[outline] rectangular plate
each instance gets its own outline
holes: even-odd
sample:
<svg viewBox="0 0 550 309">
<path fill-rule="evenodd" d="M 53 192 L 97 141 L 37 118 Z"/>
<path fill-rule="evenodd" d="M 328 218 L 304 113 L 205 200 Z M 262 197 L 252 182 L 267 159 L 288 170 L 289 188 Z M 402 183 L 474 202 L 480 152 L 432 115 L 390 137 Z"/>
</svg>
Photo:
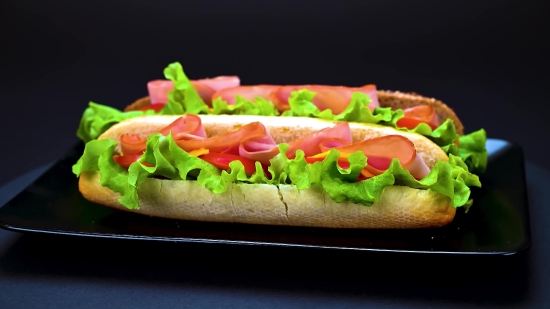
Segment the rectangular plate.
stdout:
<svg viewBox="0 0 550 309">
<path fill-rule="evenodd" d="M 523 151 L 517 144 L 502 140 L 488 139 L 487 148 L 490 152 L 488 170 L 481 176 L 482 188 L 472 190 L 474 204 L 467 215 L 460 207 L 453 222 L 444 228 L 413 230 L 347 230 L 316 228 L 248 225 L 244 224 L 197 222 L 156 218 L 117 210 L 92 203 L 84 199 L 78 190 L 77 179 L 71 171 L 72 166 L 83 153 L 83 145 L 79 144 L 35 181 L 0 209 L 0 227 L 14 231 L 72 235 L 81 236 L 183 242 L 214 243 L 267 246 L 299 247 L 372 251 L 458 254 L 489 254 L 510 255 L 528 248 L 531 242 Z"/>
</svg>

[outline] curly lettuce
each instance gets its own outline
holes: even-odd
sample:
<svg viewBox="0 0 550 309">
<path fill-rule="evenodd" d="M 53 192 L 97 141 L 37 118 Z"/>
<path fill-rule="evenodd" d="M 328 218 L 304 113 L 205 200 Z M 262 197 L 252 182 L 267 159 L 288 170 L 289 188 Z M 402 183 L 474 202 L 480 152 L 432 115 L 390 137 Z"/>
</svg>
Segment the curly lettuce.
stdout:
<svg viewBox="0 0 550 309">
<path fill-rule="evenodd" d="M 485 147 L 486 139 L 486 134 L 483 129 L 464 136 L 457 135 L 453 120 L 448 119 L 435 129 L 424 123 L 419 124 L 415 129 L 408 129 L 397 125 L 398 120 L 404 117 L 404 110 L 378 107 L 371 110 L 367 107 L 371 100 L 367 94 L 359 92 L 354 93 L 347 107 L 342 113 L 334 115 L 330 109 L 320 111 L 313 103 L 315 92 L 305 89 L 292 92 L 289 101 L 290 109 L 282 113 L 281 117 L 310 117 L 336 121 L 341 121 L 378 124 L 392 127 L 398 130 L 424 135 L 438 145 L 449 155 L 459 156 L 472 172 L 482 172 L 486 170 L 488 155 Z M 168 93 L 168 101 L 163 108 L 157 113 L 151 110 L 145 111 L 122 112 L 114 108 L 91 102 L 89 106 L 85 111 L 79 125 L 77 136 L 85 143 L 97 138 L 111 126 L 126 119 L 147 115 L 182 115 L 187 113 L 196 114 L 209 114 L 218 115 L 222 114 L 241 115 L 276 116 L 280 114 L 273 103 L 262 98 L 256 98 L 253 102 L 237 95 L 235 104 L 231 105 L 219 98 L 214 100 L 212 109 L 203 101 L 187 76 L 179 62 L 175 62 L 168 65 L 164 71 L 165 77 L 174 83 L 174 89 Z"/>
<path fill-rule="evenodd" d="M 143 111 L 139 111 L 123 112 L 111 107 L 99 104 L 93 102 L 89 102 L 89 105 L 84 112 L 81 118 L 77 132 L 77 137 L 85 143 L 98 138 L 101 134 L 117 123 L 127 119 L 132 118 L 155 114 L 153 110 Z"/>
<path fill-rule="evenodd" d="M 359 92 L 354 93 L 347 108 L 340 114 L 334 115 L 330 109 L 320 111 L 317 106 L 313 103 L 313 99 L 316 93 L 305 89 L 291 93 L 289 100 L 290 110 L 284 112 L 281 116 L 298 117 L 310 117 L 336 121 L 341 121 L 378 124 L 392 127 L 398 130 L 424 135 L 443 149 L 449 155 L 459 156 L 470 169 L 473 172 L 483 172 L 486 168 L 488 157 L 486 149 L 486 135 L 483 129 L 461 137 L 456 131 L 455 125 L 451 119 L 447 119 L 435 129 L 424 123 L 421 123 L 413 129 L 398 126 L 397 121 L 404 117 L 404 113 L 402 109 L 393 110 L 389 107 L 385 108 L 376 108 L 372 111 L 367 107 L 371 101 L 367 94 Z"/>
<path fill-rule="evenodd" d="M 279 144 L 279 154 L 272 159 L 266 175 L 260 163 L 256 161 L 256 173 L 247 176 L 240 161 L 230 162 L 230 171 L 222 171 L 205 161 L 186 152 L 177 146 L 171 135 L 165 136 L 158 133 L 150 136 L 147 140 L 147 146 L 143 155 L 126 170 L 117 164 L 112 158 L 115 153 L 116 141 L 108 139 L 94 140 L 87 143 L 83 155 L 73 167 L 73 173 L 78 176 L 83 172 L 94 171 L 100 172 L 100 184 L 121 194 L 120 203 L 131 210 L 139 207 L 138 187 L 148 178 L 161 176 L 173 180 L 194 180 L 216 194 L 225 192 L 229 183 L 270 184 L 274 185 L 285 184 L 295 185 L 299 190 L 315 187 L 322 187 L 333 200 L 340 202 L 347 200 L 367 206 L 379 200 L 385 186 L 400 185 L 438 192 L 450 198 L 452 206 L 469 208 L 472 202 L 470 198 L 470 187 L 480 187 L 479 177 L 470 172 L 460 157 L 451 155 L 449 162 L 438 162 L 427 176 L 418 181 L 394 159 L 388 169 L 380 175 L 356 183 L 357 176 L 366 165 L 367 159 L 361 151 L 349 156 L 350 168 L 344 169 L 337 164 L 339 153 L 333 149 L 323 161 L 310 164 L 306 162 L 302 151 L 298 151 L 295 159 L 288 159 L 285 154 L 289 144 Z"/>
<path fill-rule="evenodd" d="M 217 115 L 225 114 L 232 115 L 245 115 L 268 116 L 278 116 L 279 112 L 273 103 L 264 99 L 260 97 L 257 98 L 253 101 L 247 100 L 240 96 L 236 96 L 236 100 L 234 104 L 230 105 L 224 100 L 220 98 L 216 98 L 212 103 L 213 108 L 209 112 L 210 114 Z"/>
<path fill-rule="evenodd" d="M 165 77 L 173 82 L 174 87 L 168 94 L 168 100 L 164 107 L 159 112 L 160 115 L 180 115 L 188 113 L 191 114 L 208 114 L 208 106 L 202 99 L 184 72 L 180 62 L 175 62 L 168 65 L 164 70 Z"/>
</svg>

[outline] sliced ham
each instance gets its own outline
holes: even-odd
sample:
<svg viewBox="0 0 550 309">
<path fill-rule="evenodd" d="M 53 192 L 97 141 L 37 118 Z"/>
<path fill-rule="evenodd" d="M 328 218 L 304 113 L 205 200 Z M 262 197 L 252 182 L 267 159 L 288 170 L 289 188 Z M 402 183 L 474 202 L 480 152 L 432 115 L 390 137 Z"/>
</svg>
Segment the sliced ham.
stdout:
<svg viewBox="0 0 550 309">
<path fill-rule="evenodd" d="M 380 107 L 380 106 L 377 94 L 377 90 L 376 85 L 372 84 L 368 84 L 361 87 L 360 86 L 360 91 L 368 95 L 372 102 L 368 105 L 371 110 L 371 111 L 376 107 Z"/>
<path fill-rule="evenodd" d="M 201 120 L 199 116 L 192 114 L 187 114 L 186 116 L 180 117 L 176 120 L 158 132 L 166 136 L 171 132 L 175 140 L 179 139 L 183 136 L 188 136 L 192 135 L 193 137 L 206 138 L 206 134 Z"/>
<path fill-rule="evenodd" d="M 206 85 L 202 83 L 194 81 L 190 81 L 195 89 L 201 98 L 208 106 L 212 106 L 212 96 L 215 92 L 213 89 Z"/>
<path fill-rule="evenodd" d="M 413 143 L 405 137 L 398 135 L 389 135 L 366 140 L 352 144 L 335 147 L 329 147 L 323 142 L 320 148 L 329 149 L 336 149 L 341 153 L 341 157 L 347 158 L 348 155 L 361 150 L 367 158 L 367 165 L 362 173 L 367 178 L 381 174 L 388 169 L 393 158 L 397 158 L 404 169 L 408 170 L 415 179 L 420 179 L 427 175 L 430 171 L 422 159 L 416 154 L 416 150 Z M 325 152 L 314 157 L 325 157 L 329 152 Z"/>
<path fill-rule="evenodd" d="M 281 86 L 271 94 L 271 99 L 281 112 L 282 111 L 290 109 L 289 103 L 288 101 L 292 92 L 306 89 L 316 93 L 312 103 L 318 107 L 322 111 L 328 109 L 332 110 L 333 114 L 340 114 L 347 108 L 355 92 L 362 92 L 370 96 L 371 101 L 368 105 L 372 112 L 375 107 L 379 107 L 376 89 L 375 85 L 368 85 L 361 87 L 327 86 L 323 85 L 298 85 L 294 86 Z"/>
<path fill-rule="evenodd" d="M 159 131 L 162 135 L 167 136 L 171 131 L 174 139 L 202 139 L 206 137 L 206 134 L 202 125 L 202 122 L 199 116 L 192 114 L 188 114 L 177 119 L 173 122 Z M 133 155 L 142 154 L 146 148 L 146 138 L 141 138 L 139 135 L 126 133 L 121 135 L 120 139 L 121 151 L 122 155 Z"/>
<path fill-rule="evenodd" d="M 191 80 L 193 84 L 201 84 L 211 88 L 214 92 L 219 91 L 223 89 L 236 87 L 240 86 L 240 78 L 237 76 L 219 76 L 212 78 L 207 78 L 195 80 Z"/>
<path fill-rule="evenodd" d="M 269 160 L 275 156 L 278 152 L 278 146 L 269 134 L 264 126 L 259 122 L 253 122 L 242 127 L 238 130 L 213 137 L 204 139 L 177 140 L 176 143 L 179 147 L 188 152 L 196 149 L 203 148 L 208 149 L 212 152 L 239 155 L 245 158 L 261 162 L 263 164 L 269 164 Z"/>
<path fill-rule="evenodd" d="M 405 127 L 409 129 L 414 129 L 417 125 L 421 123 L 425 123 L 429 125 L 432 129 L 436 129 L 440 125 L 434 108 L 430 105 L 420 105 L 412 107 L 403 110 L 404 112 L 404 117 L 397 121 L 397 127 Z"/>
<path fill-rule="evenodd" d="M 207 105 L 212 106 L 212 98 L 215 92 L 219 91 L 223 89 L 236 87 L 240 86 L 240 80 L 238 76 L 217 76 L 219 77 L 201 79 L 197 80 L 192 80 L 191 82 L 193 86 L 197 91 L 203 100 Z"/>
<path fill-rule="evenodd" d="M 320 144 L 324 141 L 329 140 L 333 141 L 336 139 L 340 140 L 340 143 L 344 142 L 349 144 L 352 140 L 351 131 L 348 122 L 337 122 L 333 127 L 329 127 L 321 130 L 308 136 L 303 137 L 290 143 L 286 154 L 289 159 L 294 159 L 296 155 L 296 151 L 299 149 L 304 152 L 305 157 L 311 156 L 321 152 Z"/>
<path fill-rule="evenodd" d="M 266 132 L 265 136 L 252 139 L 248 139 L 241 142 L 239 149 L 239 155 L 246 158 L 254 161 L 258 161 L 265 165 L 269 165 L 271 163 L 269 161 L 279 153 L 279 149 L 277 144 L 273 140 L 271 136 Z"/>
<path fill-rule="evenodd" d="M 291 159 L 295 158 L 297 149 L 303 150 L 308 162 L 321 160 L 325 158 L 331 149 L 337 149 L 340 153 L 339 164 L 343 167 L 347 166 L 345 161 L 349 155 L 361 150 L 367 158 L 367 165 L 361 173 L 361 179 L 369 178 L 380 174 L 388 169 L 393 158 L 397 158 L 404 169 L 408 170 L 415 179 L 421 179 L 431 171 L 417 154 L 413 143 L 405 137 L 398 135 L 389 135 L 352 143 L 351 131 L 348 122 L 338 122 L 333 126 L 319 131 L 290 143 L 286 156 Z M 176 144 L 185 151 L 194 155 L 203 155 L 208 153 L 229 154 L 260 162 L 265 166 L 270 164 L 270 160 L 279 153 L 279 147 L 261 122 L 252 122 L 235 131 L 208 138 L 202 125 L 200 116 L 190 114 L 181 117 L 159 131 L 163 135 L 167 136 L 171 132 Z M 122 134 L 120 140 L 122 156 L 114 156 L 115 161 L 121 165 L 127 167 L 138 158 L 146 148 L 146 140 L 135 134 Z"/>
<path fill-rule="evenodd" d="M 165 104 L 168 100 L 168 92 L 172 90 L 174 86 L 173 82 L 169 80 L 154 80 L 148 82 L 147 86 L 151 104 Z"/>
<path fill-rule="evenodd" d="M 242 86 L 230 88 L 226 88 L 218 91 L 212 95 L 212 101 L 218 98 L 220 98 L 225 101 L 230 105 L 235 104 L 237 96 L 240 96 L 249 101 L 253 101 L 259 97 L 269 101 L 272 92 L 279 88 L 279 86 L 269 85 L 258 85 L 254 86 Z"/>
<path fill-rule="evenodd" d="M 139 135 L 135 134 L 126 133 L 121 135 L 120 139 L 121 151 L 122 155 L 141 155 L 146 148 L 146 139 L 141 138 Z"/>
<path fill-rule="evenodd" d="M 211 105 L 212 95 L 217 91 L 227 88 L 238 87 L 240 84 L 240 80 L 238 76 L 220 76 L 212 78 L 207 78 L 195 80 L 191 80 L 191 83 L 206 104 Z M 152 104 L 165 104 L 168 100 L 168 94 L 174 87 L 173 81 L 167 80 L 154 80 L 147 83 L 149 96 Z"/>
</svg>

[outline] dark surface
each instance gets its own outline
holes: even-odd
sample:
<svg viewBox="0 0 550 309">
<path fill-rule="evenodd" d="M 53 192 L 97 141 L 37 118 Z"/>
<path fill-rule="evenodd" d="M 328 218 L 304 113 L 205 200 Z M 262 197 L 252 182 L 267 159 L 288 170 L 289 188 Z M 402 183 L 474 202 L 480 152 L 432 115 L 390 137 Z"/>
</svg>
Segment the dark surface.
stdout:
<svg viewBox="0 0 550 309">
<path fill-rule="evenodd" d="M 66 156 L 17 196 L 0 209 L 0 227 L 14 231 L 139 240 L 152 240 L 187 243 L 206 243 L 280 247 L 299 247 L 331 250 L 335 249 L 357 251 L 413 253 L 476 254 L 505 255 L 515 254 L 529 247 L 531 239 L 523 156 L 521 147 L 501 140 L 489 140 L 486 145 L 489 152 L 489 167 L 480 179 L 483 185 L 481 189 L 475 189 L 472 194 L 474 201 L 471 211 L 466 214 L 461 207 L 452 223 L 442 228 L 411 230 L 345 230 L 299 227 L 284 227 L 221 223 L 189 222 L 149 217 L 111 209 L 86 201 L 79 192 L 77 179 L 71 172 L 71 167 L 85 150 L 80 143 L 68 152 Z"/>
<path fill-rule="evenodd" d="M 123 240 L 32 234 L 26 235 L 0 230 L 0 308 L 172 308 L 176 307 L 225 308 L 296 308 L 363 308 L 366 304 L 378 308 L 424 308 L 428 306 L 440 308 L 489 307 L 493 306 L 543 308 L 548 301 L 547 290 L 550 274 L 546 266 L 550 253 L 545 244 L 550 230 L 545 221 L 550 215 L 550 210 L 545 206 L 549 198 L 550 173 L 539 166 L 529 163 L 526 167 L 532 221 L 533 245 L 528 251 L 512 256 L 470 256 L 395 254 L 221 245 L 187 244 L 149 241 Z M 6 191 L 18 191 L 46 170 L 46 166 L 15 180 L 0 191 L 2 197 L 7 196 Z"/>
<path fill-rule="evenodd" d="M 546 262 L 550 260 L 549 240 L 550 164 L 548 160 L 548 96 L 550 53 L 547 45 L 549 1 L 435 1 L 245 1 L 199 0 L 177 1 L 55 1 L 6 0 L 0 2 L 0 26 L 2 30 L 0 77 L 2 146 L 0 184 L 4 184 L 21 175 L 58 158 L 77 141 L 75 133 L 82 111 L 90 100 L 121 108 L 146 93 L 146 81 L 161 77 L 163 68 L 172 61 L 180 61 L 191 78 L 230 74 L 239 75 L 244 83 L 319 83 L 357 85 L 375 82 L 380 88 L 413 91 L 440 99 L 454 108 L 469 131 L 484 127 L 490 136 L 520 143 L 525 152 L 533 246 L 524 254 L 504 257 L 432 257 L 340 252 L 327 254 L 315 250 L 181 244 L 44 235 L 25 235 L 0 230 L 0 308 L 83 308 L 220 307 L 313 308 L 370 306 L 386 308 L 465 307 L 545 307 L 549 302 L 550 275 Z"/>
</svg>

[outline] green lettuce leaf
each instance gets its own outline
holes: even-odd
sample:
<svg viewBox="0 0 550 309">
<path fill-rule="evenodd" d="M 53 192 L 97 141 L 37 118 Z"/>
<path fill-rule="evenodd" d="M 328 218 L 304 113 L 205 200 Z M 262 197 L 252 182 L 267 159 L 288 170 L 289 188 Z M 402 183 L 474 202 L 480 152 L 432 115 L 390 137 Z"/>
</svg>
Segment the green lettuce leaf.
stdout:
<svg viewBox="0 0 550 309">
<path fill-rule="evenodd" d="M 175 86 L 168 94 L 169 100 L 163 108 L 157 114 L 154 110 L 124 112 L 111 107 L 91 102 L 89 103 L 89 107 L 85 110 L 81 118 L 77 132 L 77 137 L 86 143 L 97 138 L 112 126 L 126 119 L 138 117 L 146 115 L 182 115 L 186 113 L 199 114 L 203 114 L 208 113 L 208 107 L 202 100 L 190 81 L 185 74 L 180 63 L 176 62 L 166 67 L 164 71 L 165 77 L 173 82 Z"/>
<path fill-rule="evenodd" d="M 168 65 L 164 71 L 165 78 L 169 79 L 174 83 L 174 87 L 168 94 L 168 101 L 159 113 L 162 115 L 180 115 L 188 113 L 193 114 L 203 114 L 208 113 L 208 106 L 201 98 L 189 79 L 185 74 L 181 65 L 179 62 L 175 62 Z"/>
<path fill-rule="evenodd" d="M 99 104 L 93 102 L 89 102 L 89 105 L 84 112 L 81 118 L 77 132 L 77 137 L 85 143 L 98 138 L 103 133 L 115 124 L 123 120 L 147 115 L 154 115 L 154 110 L 144 111 L 139 111 L 123 112 L 111 107 Z"/>
<path fill-rule="evenodd" d="M 456 131 L 456 127 L 451 119 L 447 119 L 435 129 L 424 123 L 419 124 L 416 128 L 412 129 L 398 126 L 397 121 L 405 116 L 402 109 L 392 110 L 389 108 L 375 108 L 373 112 L 367 107 L 371 101 L 367 94 L 356 92 L 353 95 L 349 105 L 342 113 L 335 115 L 329 110 L 320 111 L 313 103 L 313 99 L 316 93 L 304 89 L 292 92 L 289 101 L 290 110 L 285 111 L 281 116 L 292 117 L 310 117 L 338 121 L 379 124 L 389 126 L 401 131 L 420 134 L 425 136 L 442 148 L 448 155 L 460 156 L 472 173 L 483 172 L 486 168 L 487 161 L 486 140 L 486 134 L 483 129 L 461 137 Z M 456 147 L 455 142 L 460 141 L 460 147 Z"/>
<path fill-rule="evenodd" d="M 486 142 L 487 138 L 485 129 L 481 129 L 472 133 L 459 137 L 459 154 L 460 156 L 473 173 L 480 173 L 485 171 L 487 166 L 488 158 L 488 152 L 486 148 Z"/>
<path fill-rule="evenodd" d="M 320 111 L 317 106 L 313 104 L 313 99 L 316 93 L 305 89 L 292 92 L 289 101 L 290 109 L 284 112 L 281 116 L 292 117 L 310 117 L 338 121 L 380 124 L 385 124 L 394 123 L 403 116 L 402 110 L 392 111 L 391 108 L 375 108 L 373 113 L 367 106 L 371 101 L 367 94 L 359 92 L 354 93 L 350 102 L 346 109 L 341 113 L 337 115 L 333 114 L 332 110 L 328 109 Z"/>
<path fill-rule="evenodd" d="M 117 142 L 108 139 L 94 140 L 87 143 L 83 155 L 73 167 L 73 173 L 78 176 L 84 171 L 99 171 L 101 185 L 121 194 L 120 203 L 130 209 L 137 209 L 138 205 L 138 187 L 149 177 L 161 177 L 173 180 L 195 180 L 215 194 L 226 192 L 228 183 L 281 184 L 293 184 L 300 190 L 312 187 L 322 187 L 334 201 L 339 202 L 347 200 L 367 206 L 371 205 L 380 198 L 384 187 L 392 185 L 401 185 L 434 191 L 450 197 L 452 207 L 471 206 L 470 187 L 481 187 L 478 176 L 468 172 L 468 168 L 460 157 L 451 155 L 449 162 L 438 162 L 427 176 L 417 181 L 407 170 L 403 169 L 398 160 L 394 158 L 389 169 L 382 174 L 360 182 L 355 181 L 366 164 L 366 158 L 361 151 L 349 156 L 350 167 L 346 169 L 340 168 L 337 163 L 339 152 L 333 149 L 323 161 L 310 164 L 306 162 L 302 151 L 298 151 L 295 159 L 288 159 L 285 154 L 289 144 L 279 144 L 280 153 L 272 159 L 268 171 L 270 175 L 266 175 L 260 163 L 256 162 L 256 172 L 252 175 L 247 175 L 240 160 L 231 162 L 229 172 L 220 170 L 203 160 L 189 154 L 177 146 L 171 135 L 164 136 L 159 133 L 150 136 L 147 140 L 147 147 L 144 154 L 126 170 L 118 165 L 112 158 Z"/>
<path fill-rule="evenodd" d="M 138 209 L 138 188 L 148 177 L 161 177 L 173 180 L 195 180 L 213 193 L 220 194 L 227 190 L 227 184 L 237 182 L 278 184 L 280 180 L 285 181 L 286 177 L 282 176 L 274 171 L 276 164 L 268 169 L 273 173 L 270 180 L 265 174 L 260 163 L 256 163 L 256 171 L 253 175 L 247 176 L 243 165 L 240 161 L 234 161 L 230 163 L 230 172 L 220 170 L 206 161 L 191 155 L 180 148 L 174 141 L 171 135 L 165 136 L 158 133 L 150 136 L 147 140 L 145 153 L 136 162 L 132 163 L 127 170 L 118 165 L 112 158 L 115 153 L 116 141 L 108 139 L 94 140 L 87 143 L 83 154 L 72 168 L 73 173 L 79 177 L 82 172 L 93 171 L 99 171 L 101 185 L 121 194 L 120 203 L 130 209 Z"/>
<path fill-rule="evenodd" d="M 350 165 L 347 169 L 341 168 L 337 163 L 339 152 L 333 148 L 323 161 L 307 164 L 302 151 L 298 151 L 295 159 L 289 160 L 285 167 L 291 181 L 299 190 L 317 186 L 323 188 L 335 202 L 340 202 L 348 200 L 368 206 L 379 200 L 385 186 L 398 185 L 408 186 L 413 188 L 431 190 L 449 197 L 453 207 L 464 206 L 467 210 L 472 203 L 470 197 L 470 187 L 482 187 L 478 176 L 469 172 L 467 167 L 460 157 L 451 155 L 448 162 L 441 161 L 436 164 L 429 174 L 420 180 L 416 180 L 408 171 L 403 168 L 397 159 L 392 160 L 390 167 L 383 174 L 359 182 L 355 181 L 366 164 L 366 156 L 361 152 L 351 154 L 348 158 Z M 286 146 L 280 152 L 286 151 Z"/>
<path fill-rule="evenodd" d="M 246 115 L 269 116 L 278 116 L 279 112 L 278 111 L 273 103 L 264 99 L 260 97 L 256 98 L 253 102 L 245 99 L 241 96 L 236 96 L 235 104 L 230 105 L 224 100 L 220 98 L 215 99 L 212 103 L 213 109 L 208 113 L 215 115 L 225 114 L 234 115 Z"/>
</svg>

